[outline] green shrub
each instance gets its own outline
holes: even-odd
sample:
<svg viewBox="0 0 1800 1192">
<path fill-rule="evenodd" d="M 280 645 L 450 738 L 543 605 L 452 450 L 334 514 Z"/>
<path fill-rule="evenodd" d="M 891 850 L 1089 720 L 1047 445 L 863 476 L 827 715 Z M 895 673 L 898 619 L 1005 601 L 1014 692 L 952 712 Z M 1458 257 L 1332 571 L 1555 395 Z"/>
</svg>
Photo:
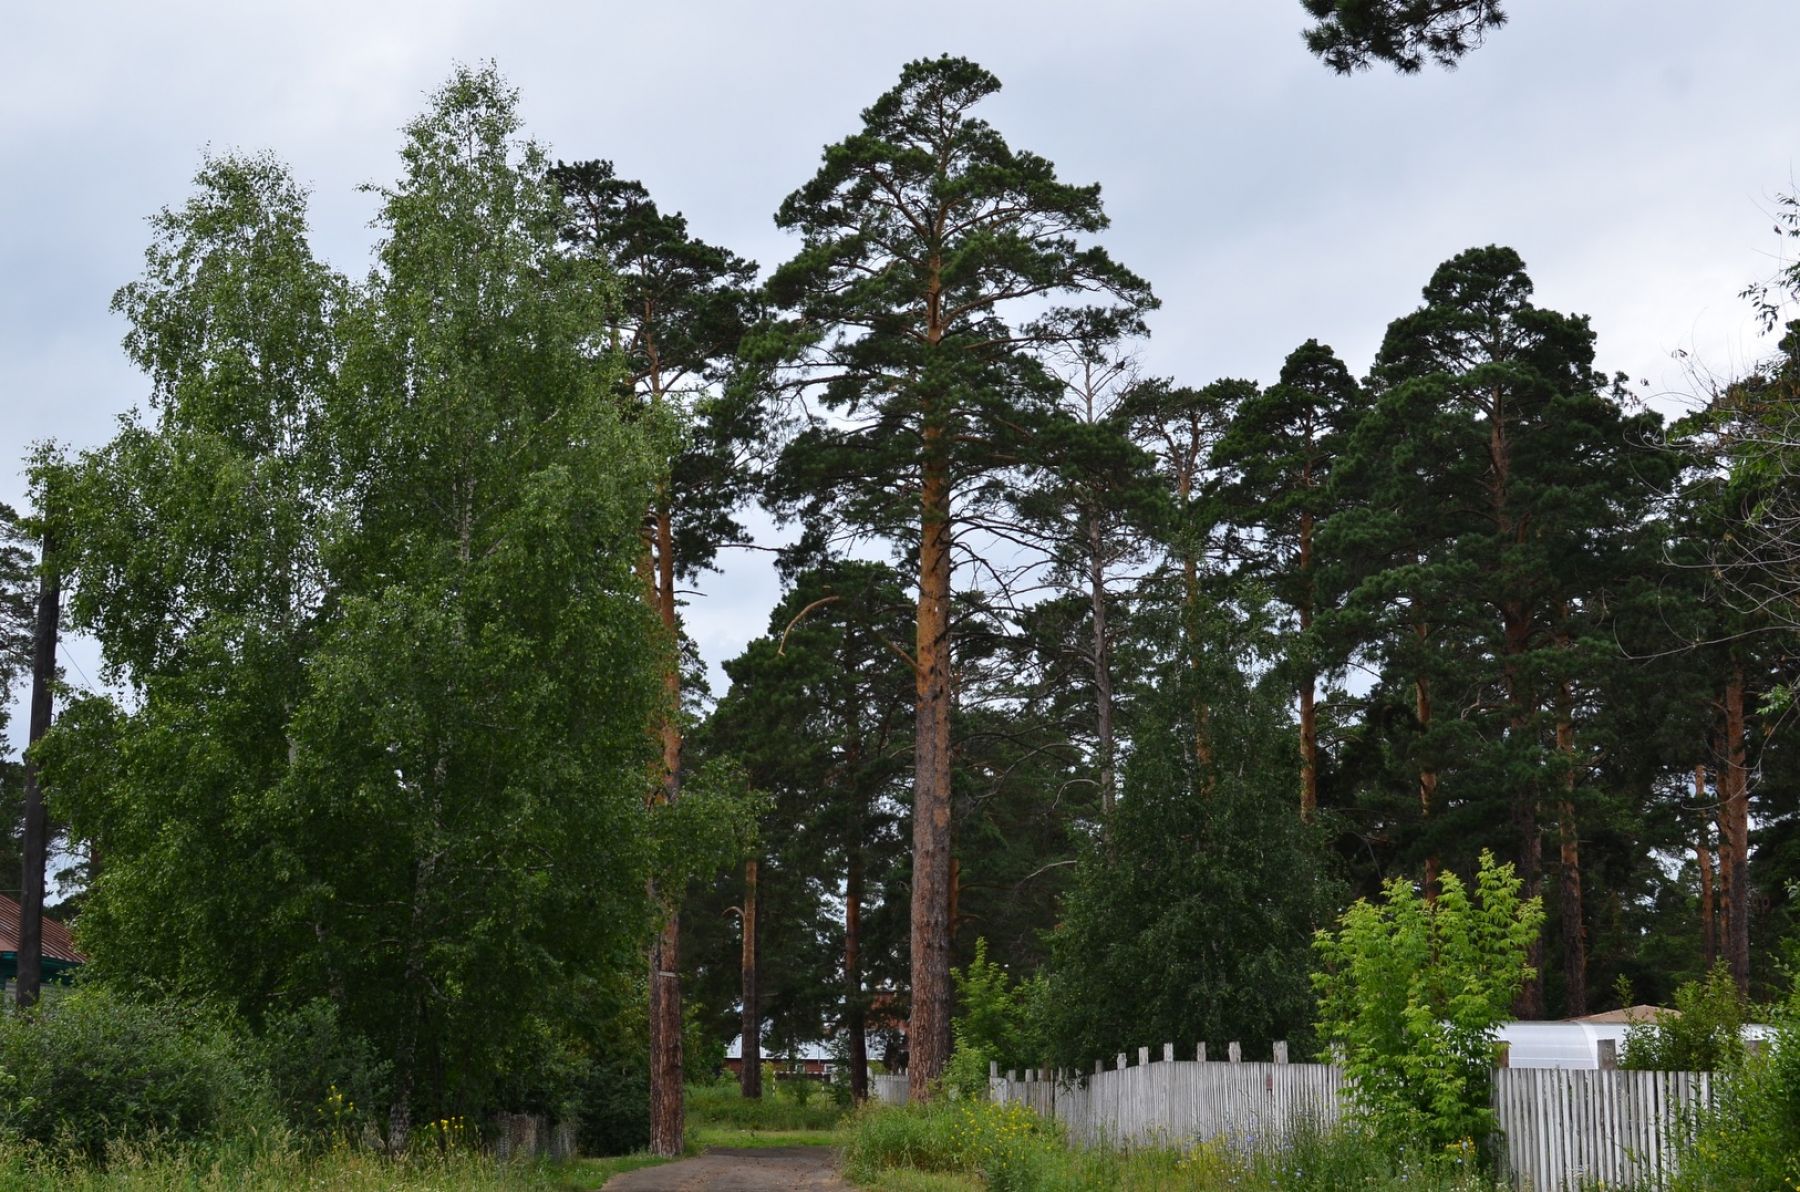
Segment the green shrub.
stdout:
<svg viewBox="0 0 1800 1192">
<path fill-rule="evenodd" d="M 973 958 L 966 968 L 951 970 L 959 1010 L 953 1025 L 956 1049 L 982 1053 L 982 1078 L 985 1082 L 987 1061 L 998 1062 L 1002 1067 L 1039 1065 L 1047 1054 L 1047 1040 L 1042 1025 L 1042 1005 L 1046 984 L 1041 976 L 1014 983 L 998 964 L 989 960 L 985 938 L 977 938 Z"/>
<path fill-rule="evenodd" d="M 971 1045 L 961 1032 L 957 1030 L 955 1046 L 940 1078 L 943 1088 L 958 1099 L 986 1099 L 989 1095 L 989 1076 L 992 1054 L 983 1048 Z"/>
<path fill-rule="evenodd" d="M 1726 965 L 1719 963 L 1702 980 L 1685 982 L 1674 991 L 1674 1014 L 1658 1015 L 1654 1021 L 1633 1021 L 1627 1025 L 1621 1064 L 1625 1068 L 1670 1071 L 1709 1071 L 1731 1068 L 1743 1057 L 1743 1028 L 1749 1020 L 1750 1005 L 1740 992 Z"/>
<path fill-rule="evenodd" d="M 1685 1192 L 1787 1192 L 1800 1187 L 1800 979 L 1797 975 L 1785 1000 L 1769 1008 L 1769 1019 L 1774 1034 L 1755 1051 L 1740 1050 L 1727 1064 L 1728 1079 L 1718 1082 L 1715 1106 L 1700 1115 L 1693 1134 L 1679 1155 L 1677 1188 Z"/>
<path fill-rule="evenodd" d="M 286 1013 L 271 1015 L 265 1025 L 258 1051 L 278 1105 L 290 1124 L 302 1130 L 352 1137 L 365 1125 L 378 1122 L 387 1100 L 388 1065 L 378 1061 L 368 1040 L 344 1028 L 332 1003 L 321 998 Z"/>
<path fill-rule="evenodd" d="M 266 1074 L 247 1044 L 207 1014 L 173 1003 L 142 1004 L 88 987 L 48 1001 L 32 1014 L 0 1016 L 0 1067 L 11 1079 L 9 1095 L 0 1100 L 0 1137 L 100 1159 L 111 1146 L 157 1140 L 169 1143 L 222 1139 L 277 1128 L 279 1118 Z"/>
<path fill-rule="evenodd" d="M 602 1155 L 626 1154 L 647 1148 L 650 1138 L 648 1075 L 647 1054 L 633 1053 L 598 1059 L 590 1065 L 578 1089 L 578 1143 L 583 1154 Z"/>
<path fill-rule="evenodd" d="M 1321 1034 L 1342 1051 L 1358 1119 L 1391 1148 L 1423 1146 L 1428 1154 L 1488 1139 L 1494 1134 L 1490 1078 L 1497 1026 L 1508 1017 L 1513 999 L 1531 972 L 1524 957 L 1544 918 L 1539 899 L 1520 900 L 1520 882 L 1510 865 L 1500 866 L 1485 850 L 1480 856 L 1475 899 L 1453 873 L 1442 873 L 1438 898 L 1428 901 L 1406 880 L 1389 881 L 1379 905 L 1360 899 L 1341 917 L 1337 933 L 1319 932 L 1314 944 L 1322 967 L 1313 977 L 1319 995 Z"/>
<path fill-rule="evenodd" d="M 883 1169 L 898 1168 L 929 1172 L 952 1172 L 968 1170 L 955 1128 L 967 1107 L 935 1100 L 924 1104 L 893 1107 L 866 1104 L 851 1118 L 844 1150 L 845 1172 L 855 1181 L 873 1180 Z"/>
<path fill-rule="evenodd" d="M 787 1088 L 789 1097 L 803 1112 L 811 1102 L 817 1090 L 815 1082 L 803 1074 L 796 1074 L 783 1083 Z"/>
</svg>

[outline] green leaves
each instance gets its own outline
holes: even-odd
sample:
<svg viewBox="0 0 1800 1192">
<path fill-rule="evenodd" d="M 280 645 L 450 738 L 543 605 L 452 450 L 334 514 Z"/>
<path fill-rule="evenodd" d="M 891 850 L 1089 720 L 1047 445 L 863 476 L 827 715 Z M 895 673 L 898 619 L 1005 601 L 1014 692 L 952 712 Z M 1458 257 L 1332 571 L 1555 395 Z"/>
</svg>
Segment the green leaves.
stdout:
<svg viewBox="0 0 1800 1192">
<path fill-rule="evenodd" d="M 1376 61 L 1385 61 L 1402 73 L 1415 73 L 1428 58 L 1446 68 L 1453 68 L 1463 56 L 1479 46 L 1488 32 L 1506 23 L 1500 0 L 1302 0 L 1304 9 L 1319 22 L 1304 33 L 1308 48 L 1339 75 L 1369 68 Z"/>
<path fill-rule="evenodd" d="M 519 140 L 515 96 L 492 69 L 462 69 L 406 131 L 404 177 L 380 194 L 378 267 L 353 287 L 310 257 L 302 192 L 267 158 L 207 161 L 192 200 L 159 216 L 143 279 L 119 291 L 129 350 L 151 377 L 154 417 L 126 419 L 112 442 L 69 463 L 46 459 L 36 473 L 67 521 L 74 622 L 99 638 L 108 668 L 139 694 L 129 711 L 91 700 L 73 706 L 45 744 L 55 792 L 107 860 L 82 919 L 95 973 L 120 983 L 190 991 L 236 1006 L 250 1020 L 321 997 L 392 1066 L 401 1125 L 428 1069 L 433 1110 L 480 1109 L 496 1096 L 509 1039 L 526 1028 L 581 1036 L 584 992 L 628 969 L 649 925 L 643 884 L 660 855 L 641 808 L 661 654 L 634 575 L 642 517 L 667 462 L 662 418 L 627 418 L 616 396 L 623 369 L 594 336 L 616 314 L 617 286 L 598 264 L 568 259 L 558 240 L 564 217 L 540 150 Z M 680 833 L 691 850 L 733 819 L 701 798 Z"/>
<path fill-rule="evenodd" d="M 1360 899 L 1340 918 L 1337 931 L 1319 931 L 1313 946 L 1320 966 L 1312 980 L 1319 997 L 1321 1038 L 1341 1053 L 1358 1115 L 1393 1145 L 1424 1142 L 1433 1151 L 1471 1139 L 1479 1143 L 1493 1132 L 1488 1083 L 1496 1031 L 1532 970 L 1526 965 L 1527 948 L 1544 921 L 1541 901 L 1518 897 L 1521 884 L 1511 865 L 1500 866 L 1486 851 L 1481 856 L 1472 893 L 1454 873 L 1443 872 L 1436 898 L 1428 900 L 1407 880 L 1388 881 L 1379 903 Z"/>
</svg>

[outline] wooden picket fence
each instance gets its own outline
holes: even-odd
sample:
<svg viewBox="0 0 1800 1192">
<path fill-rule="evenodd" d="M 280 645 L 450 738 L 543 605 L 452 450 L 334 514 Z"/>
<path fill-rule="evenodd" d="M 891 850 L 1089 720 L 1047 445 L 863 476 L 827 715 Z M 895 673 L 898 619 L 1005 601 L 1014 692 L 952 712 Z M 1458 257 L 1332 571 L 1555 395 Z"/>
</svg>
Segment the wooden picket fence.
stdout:
<svg viewBox="0 0 1800 1192">
<path fill-rule="evenodd" d="M 1302 1124 L 1328 1126 L 1340 1119 L 1348 1080 L 1336 1065 L 1285 1063 L 1285 1045 L 1278 1045 L 1275 1062 L 1240 1062 L 1235 1043 L 1224 1061 L 1208 1060 L 1202 1046 L 1193 1060 L 1176 1060 L 1171 1044 L 1154 1063 L 1149 1048 L 1140 1049 L 1133 1065 L 1125 1054 L 1087 1074 L 1029 1071 L 992 1074 L 989 1093 L 996 1102 L 1022 1104 L 1063 1124 L 1072 1145 L 1106 1147 L 1177 1145 L 1226 1137 L 1246 1145 L 1277 1144 Z M 1673 1174 L 1676 1148 L 1695 1111 L 1711 1102 L 1715 1085 L 1709 1074 L 1612 1070 L 1499 1069 L 1494 1072 L 1494 1102 L 1508 1173 L 1519 1188 L 1548 1192 L 1614 1186 L 1663 1188 Z M 905 1104 L 908 1078 L 898 1074 L 871 1077 L 871 1096 L 885 1104 Z"/>
<path fill-rule="evenodd" d="M 1608 1070 L 1524 1069 L 1496 1070 L 1494 1103 L 1509 1168 L 1516 1180 L 1533 1189 L 1570 1189 L 1596 1186 L 1665 1186 L 1674 1172 L 1675 1151 L 1696 1110 L 1711 1104 L 1715 1085 L 1710 1073 Z"/>
</svg>

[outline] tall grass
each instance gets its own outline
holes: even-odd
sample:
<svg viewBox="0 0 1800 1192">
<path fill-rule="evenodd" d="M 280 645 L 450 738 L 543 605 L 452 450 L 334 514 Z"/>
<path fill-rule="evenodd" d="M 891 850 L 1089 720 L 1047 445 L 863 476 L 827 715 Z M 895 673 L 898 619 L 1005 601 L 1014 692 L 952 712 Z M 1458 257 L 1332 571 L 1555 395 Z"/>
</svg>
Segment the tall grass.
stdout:
<svg viewBox="0 0 1800 1192">
<path fill-rule="evenodd" d="M 113 1145 L 101 1161 L 80 1152 L 35 1145 L 0 1146 L 0 1192 L 40 1192 L 45 1188 L 82 1192 L 293 1192 L 326 1188 L 339 1192 L 550 1192 L 569 1187 L 559 1166 L 541 1163 L 501 1163 L 473 1151 L 416 1153 L 393 1159 L 372 1150 L 342 1146 L 323 1151 L 284 1136 L 223 1144 L 162 1145 L 153 1141 Z"/>
<path fill-rule="evenodd" d="M 1342 1188 L 1431 1192 L 1489 1192 L 1497 1186 L 1462 1155 L 1393 1154 L 1367 1136 L 1350 1129 L 1303 1128 L 1281 1144 L 1249 1146 L 1218 1140 L 1183 1149 L 1155 1148 L 1123 1152 L 1070 1148 L 1060 1128 L 1021 1106 L 973 1101 L 902 1107 L 867 1107 L 852 1118 L 846 1130 L 845 1169 L 858 1182 L 885 1188 L 901 1187 L 891 1176 L 898 1171 L 979 1177 L 990 1192 L 1211 1192 L 1228 1189 L 1244 1192 L 1334 1192 Z"/>
<path fill-rule="evenodd" d="M 736 1084 L 688 1085 L 686 1111 L 690 1127 L 765 1132 L 830 1131 L 838 1126 L 848 1111 L 833 1098 L 830 1088 L 808 1088 L 804 1100 L 797 1098 L 791 1080 L 766 1083 L 764 1095 L 757 1099 L 743 1099 Z"/>
</svg>

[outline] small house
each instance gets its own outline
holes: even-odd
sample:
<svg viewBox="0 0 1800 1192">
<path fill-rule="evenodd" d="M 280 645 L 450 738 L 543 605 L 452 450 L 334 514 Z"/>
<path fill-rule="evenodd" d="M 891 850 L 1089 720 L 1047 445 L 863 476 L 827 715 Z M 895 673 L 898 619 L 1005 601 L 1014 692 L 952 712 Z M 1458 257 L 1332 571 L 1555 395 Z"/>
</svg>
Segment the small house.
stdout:
<svg viewBox="0 0 1800 1192">
<path fill-rule="evenodd" d="M 86 957 L 74 947 L 69 930 L 60 922 L 46 915 L 42 918 L 41 937 L 42 977 L 46 983 L 67 981 L 74 970 L 85 963 Z M 9 989 L 17 977 L 21 907 L 13 898 L 0 895 L 0 980 Z"/>
</svg>

